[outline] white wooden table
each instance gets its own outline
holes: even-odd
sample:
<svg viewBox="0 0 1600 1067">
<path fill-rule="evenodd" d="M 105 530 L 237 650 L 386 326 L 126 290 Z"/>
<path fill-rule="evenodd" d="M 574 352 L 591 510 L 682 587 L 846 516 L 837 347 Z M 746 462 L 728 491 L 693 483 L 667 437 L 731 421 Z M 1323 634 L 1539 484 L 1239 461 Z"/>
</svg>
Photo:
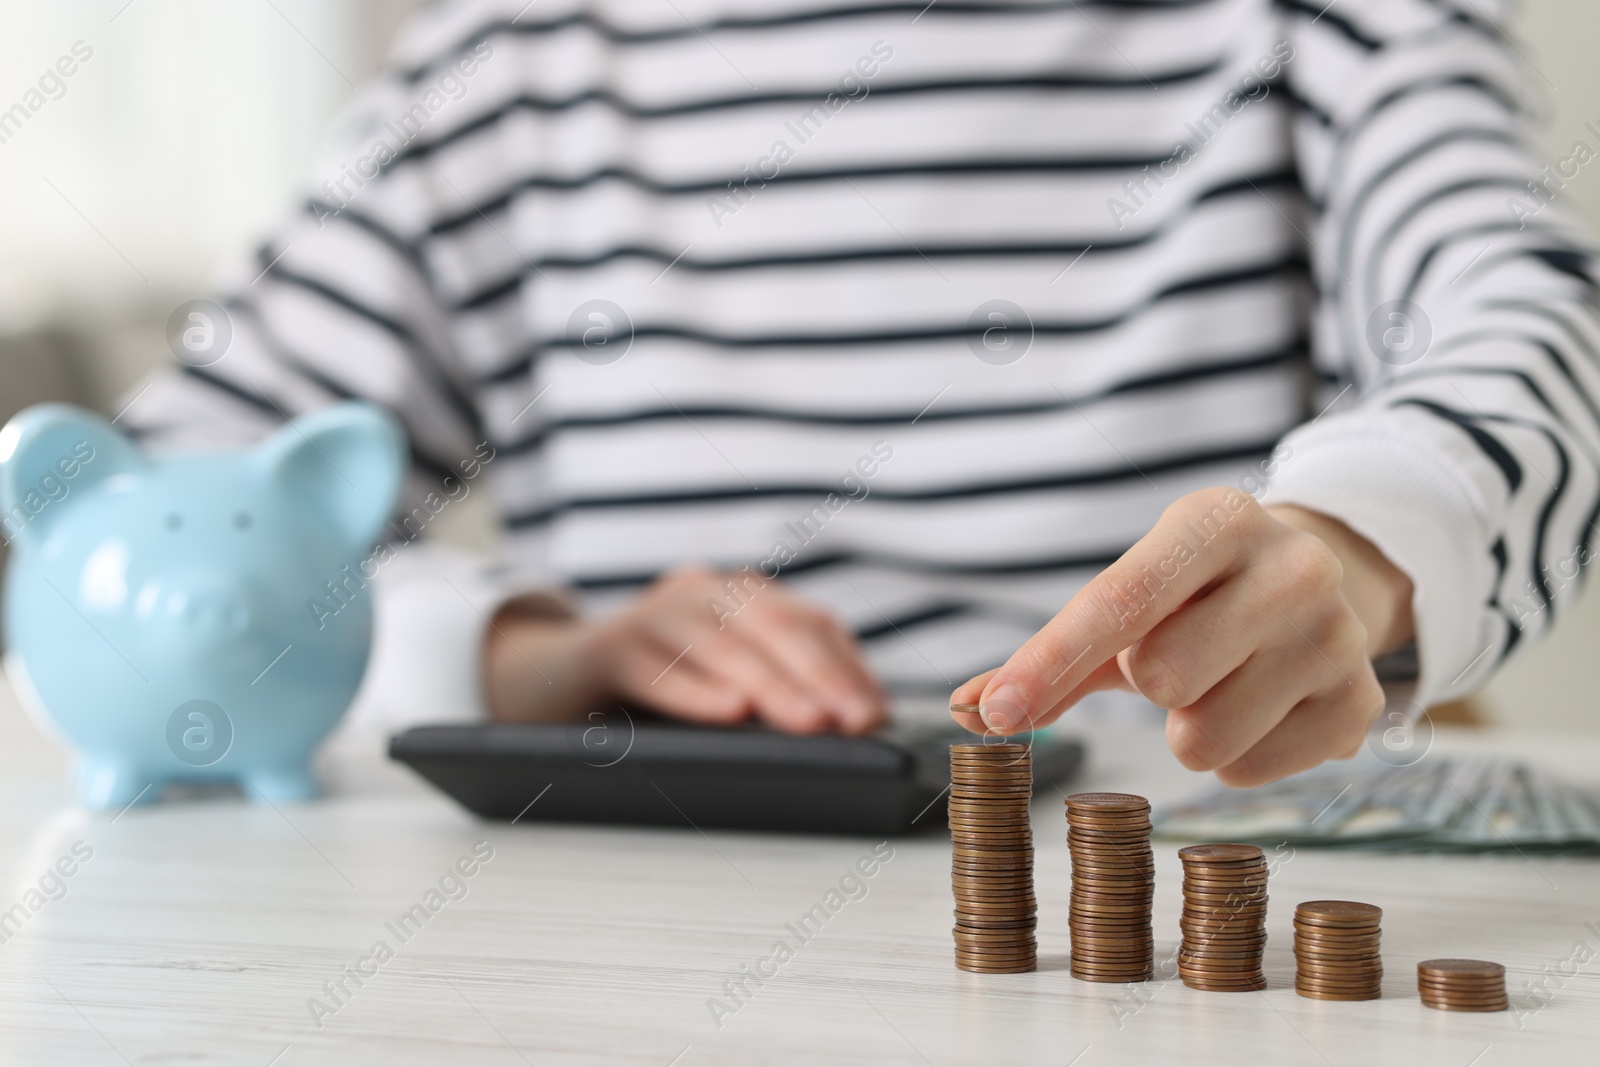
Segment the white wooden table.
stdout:
<svg viewBox="0 0 1600 1067">
<path fill-rule="evenodd" d="M 0 1062 L 35 1064 L 634 1064 L 648 1066 L 876 1063 L 945 1065 L 1288 1064 L 1433 1067 L 1595 1063 L 1600 1057 L 1600 963 L 1588 962 L 1536 999 L 1522 983 L 1565 964 L 1579 945 L 1600 956 L 1600 862 L 1539 857 L 1400 857 L 1298 852 L 1272 880 L 1267 993 L 1197 993 L 1172 980 L 1128 987 L 1077 982 L 1066 973 L 1068 865 L 1059 799 L 1044 797 L 1037 806 L 1042 969 L 1028 975 L 980 976 L 953 969 L 947 843 L 937 835 L 893 842 L 894 856 L 804 944 L 790 930 L 877 841 L 476 822 L 352 737 L 325 760 L 337 791 L 326 802 L 278 809 L 225 799 L 131 810 L 115 819 L 74 809 L 63 783 L 64 757 L 22 718 L 8 689 L 0 690 L 0 910 L 18 902 L 79 841 L 93 853 L 0 947 Z M 1294 995 L 1289 944 L 1294 901 L 1348 896 L 1384 907 L 1385 999 L 1363 1003 L 1314 1002 Z M 1515 1012 L 1483 1016 L 1424 1009 L 1415 995 L 1414 962 L 1442 954 L 1489 958 L 1509 966 Z M 1098 733 L 1085 786 L 1140 791 L 1159 801 L 1195 788 L 1202 779 L 1177 768 L 1155 735 Z M 1451 736 L 1439 743 L 1540 751 L 1568 774 L 1596 775 L 1600 740 L 1515 735 Z M 402 942 L 393 924 L 481 841 L 493 852 L 429 917 Z M 1158 845 L 1157 956 L 1176 942 L 1178 864 L 1171 845 Z M 736 1001 L 724 985 L 769 956 L 780 938 L 795 954 Z M 324 989 L 350 967 L 369 972 L 336 1001 Z M 381 939 L 393 958 L 371 954 Z"/>
</svg>

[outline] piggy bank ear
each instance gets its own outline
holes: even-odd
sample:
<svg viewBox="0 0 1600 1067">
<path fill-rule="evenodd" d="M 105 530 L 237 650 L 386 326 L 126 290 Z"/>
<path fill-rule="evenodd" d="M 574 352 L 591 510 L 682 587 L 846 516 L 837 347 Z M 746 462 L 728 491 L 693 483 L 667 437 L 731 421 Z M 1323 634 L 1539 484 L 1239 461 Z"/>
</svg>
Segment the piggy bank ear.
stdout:
<svg viewBox="0 0 1600 1067">
<path fill-rule="evenodd" d="M 394 509 L 407 462 L 403 434 L 396 420 L 382 408 L 366 403 L 345 402 L 293 420 L 260 447 L 257 458 L 273 481 L 294 501 L 326 517 L 344 537 L 349 548 L 359 552 L 371 546 Z"/>
<path fill-rule="evenodd" d="M 113 475 L 138 469 L 144 461 L 126 436 L 93 412 L 63 404 L 42 404 L 23 410 L 0 431 L 0 530 L 7 541 L 41 544 L 51 528 L 70 509 L 69 498 Z"/>
</svg>

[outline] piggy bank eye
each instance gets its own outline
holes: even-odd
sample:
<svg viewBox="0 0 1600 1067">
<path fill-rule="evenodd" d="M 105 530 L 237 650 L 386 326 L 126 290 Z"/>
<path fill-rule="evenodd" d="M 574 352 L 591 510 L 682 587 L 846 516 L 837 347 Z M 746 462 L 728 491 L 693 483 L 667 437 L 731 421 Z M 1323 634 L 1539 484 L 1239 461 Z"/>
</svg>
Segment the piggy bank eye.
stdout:
<svg viewBox="0 0 1600 1067">
<path fill-rule="evenodd" d="M 183 522 L 181 514 L 173 511 L 166 516 L 166 524 L 167 528 L 175 530 L 180 528 Z"/>
<path fill-rule="evenodd" d="M 248 529 L 252 524 L 252 518 L 248 512 L 240 511 L 234 517 L 233 522 L 235 527 L 240 530 Z"/>
</svg>

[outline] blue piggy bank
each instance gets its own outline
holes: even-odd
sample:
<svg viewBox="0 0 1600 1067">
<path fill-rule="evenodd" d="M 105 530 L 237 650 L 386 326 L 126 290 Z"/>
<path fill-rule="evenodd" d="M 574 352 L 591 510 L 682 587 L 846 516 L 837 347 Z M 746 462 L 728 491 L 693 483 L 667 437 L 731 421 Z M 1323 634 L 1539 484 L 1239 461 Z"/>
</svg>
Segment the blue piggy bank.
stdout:
<svg viewBox="0 0 1600 1067">
<path fill-rule="evenodd" d="M 404 441 L 394 419 L 377 407 L 351 402 L 296 419 L 253 450 L 146 457 L 116 428 L 90 412 L 57 404 L 26 409 L 0 431 L 0 523 L 12 548 L 5 591 L 6 667 L 24 701 L 77 748 L 79 796 L 90 807 L 117 807 L 157 798 L 168 783 L 234 781 L 252 796 L 286 802 L 316 795 L 309 757 L 342 716 L 363 677 L 372 639 L 371 549 L 394 506 L 405 467 Z"/>
</svg>

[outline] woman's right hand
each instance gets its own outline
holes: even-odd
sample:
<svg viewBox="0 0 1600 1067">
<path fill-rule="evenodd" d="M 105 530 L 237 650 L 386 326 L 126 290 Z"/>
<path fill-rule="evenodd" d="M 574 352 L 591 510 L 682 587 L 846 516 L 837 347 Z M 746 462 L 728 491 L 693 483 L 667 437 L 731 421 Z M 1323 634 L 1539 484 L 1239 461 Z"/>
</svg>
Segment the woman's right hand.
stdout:
<svg viewBox="0 0 1600 1067">
<path fill-rule="evenodd" d="M 777 729 L 793 733 L 867 733 L 886 721 L 886 703 L 853 635 L 828 613 L 799 599 L 780 583 L 749 572 L 722 573 L 687 567 L 660 577 L 619 614 L 590 622 L 519 617 L 513 604 L 498 616 L 486 649 L 489 703 L 496 719 L 558 721 L 574 719 L 605 699 L 648 707 L 686 721 L 727 725 L 754 717 Z"/>
</svg>

